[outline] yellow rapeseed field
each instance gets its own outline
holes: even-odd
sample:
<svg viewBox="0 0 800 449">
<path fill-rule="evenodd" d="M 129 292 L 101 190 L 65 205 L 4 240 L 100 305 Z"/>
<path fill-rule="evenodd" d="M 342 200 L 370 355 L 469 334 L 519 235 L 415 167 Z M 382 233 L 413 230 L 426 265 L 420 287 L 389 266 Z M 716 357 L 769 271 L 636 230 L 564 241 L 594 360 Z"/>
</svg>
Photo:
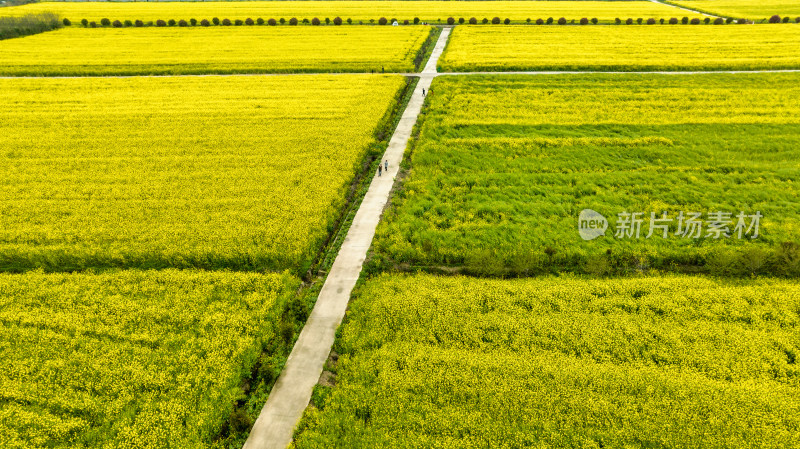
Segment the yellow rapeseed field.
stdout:
<svg viewBox="0 0 800 449">
<path fill-rule="evenodd" d="M 767 279 L 735 280 L 684 276 L 588 279 L 565 276 L 509 280 L 383 274 L 365 283 L 352 303 L 337 342 L 338 361 L 335 387 L 318 387 L 293 447 L 300 449 L 319 449 L 348 447 L 406 447 L 469 448 L 641 448 L 744 448 L 756 444 L 762 448 L 786 448 L 789 441 L 796 441 L 800 417 L 800 373 L 796 362 L 800 349 L 800 288 L 795 281 Z"/>
<path fill-rule="evenodd" d="M 301 282 L 289 275 L 178 270 L 148 271 L 130 270 L 104 273 L 46 274 L 39 272 L 20 274 L 0 274 L 0 392 L 0 447 L 7 449 L 67 447 L 120 448 L 211 447 L 242 394 L 241 385 L 261 357 L 283 356 L 262 350 L 282 348 L 287 344 L 281 334 L 281 314 Z"/>
<path fill-rule="evenodd" d="M 632 25 L 595 27 L 550 26 L 517 27 L 461 26 L 455 28 L 447 48 L 439 62 L 440 71 L 574 70 L 630 71 L 645 70 L 700 70 L 791 69 L 800 68 L 800 53 L 797 46 L 800 41 L 800 27 L 792 24 L 750 26 Z"/>
<path fill-rule="evenodd" d="M 628 18 L 670 17 L 678 13 L 674 8 L 646 1 L 407 1 L 248 1 L 244 2 L 47 2 L 31 4 L 0 11 L 1 15 L 20 14 L 30 12 L 53 11 L 76 22 L 85 18 L 99 23 L 100 19 L 120 20 L 195 19 L 227 18 L 231 19 L 284 18 L 311 19 L 315 17 L 322 19 L 337 17 L 368 23 L 381 17 L 412 21 L 415 16 L 426 22 L 444 21 L 449 17 L 468 19 L 473 16 L 479 20 L 492 17 L 508 18 L 516 22 L 523 22 L 529 18 L 533 20 L 564 17 L 570 19 L 590 18 L 595 17 L 607 23 L 618 17 Z M 681 16 L 692 14 L 680 11 Z"/>
<path fill-rule="evenodd" d="M 346 200 L 346 194 L 366 155 L 377 147 L 376 129 L 386 129 L 397 96 L 407 83 L 401 76 L 359 75 L 39 79 L 0 79 L 0 110 L 5 111 L 0 124 L 0 173 L 4 173 L 0 195 L 0 271 L 18 271 L 41 266 L 51 271 L 112 266 L 149 268 L 166 267 L 303 270 L 320 248 Z"/>
<path fill-rule="evenodd" d="M 746 18 L 756 20 L 769 18 L 773 15 L 790 16 L 793 18 L 800 16 L 800 2 L 793 0 L 760 0 L 756 1 L 750 0 L 678 0 L 669 2 L 685 7 L 727 16 Z"/>
<path fill-rule="evenodd" d="M 0 75 L 115 75 L 229 73 L 355 72 L 414 72 L 416 58 L 430 32 L 430 27 L 245 27 L 140 28 L 72 28 L 7 41 L 0 45 Z"/>
</svg>

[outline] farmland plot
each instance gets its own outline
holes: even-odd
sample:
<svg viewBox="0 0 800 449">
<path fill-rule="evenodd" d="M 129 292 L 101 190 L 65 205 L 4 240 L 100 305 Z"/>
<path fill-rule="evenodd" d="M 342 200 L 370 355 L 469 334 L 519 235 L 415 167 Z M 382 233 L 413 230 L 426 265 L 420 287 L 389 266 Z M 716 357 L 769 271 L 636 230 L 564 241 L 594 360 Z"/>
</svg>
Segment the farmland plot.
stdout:
<svg viewBox="0 0 800 449">
<path fill-rule="evenodd" d="M 4 173 L 0 186 L 0 271 L 19 271 L 41 267 L 51 272 L 97 267 L 182 268 L 273 270 L 291 269 L 303 273 L 324 243 L 347 198 L 350 185 L 369 154 L 381 150 L 397 97 L 407 83 L 401 76 L 288 76 L 98 79 L 0 79 L 0 108 L 7 112 L 0 124 L 0 172 Z"/>
<path fill-rule="evenodd" d="M 796 439 L 800 425 L 800 373 L 795 362 L 800 350 L 800 290 L 794 282 L 769 280 L 738 281 L 682 276 L 605 280 L 559 277 L 519 280 L 486 280 L 457 277 L 381 275 L 365 284 L 356 294 L 336 347 L 339 354 L 335 387 L 318 387 L 297 436 L 297 448 L 354 447 L 745 447 L 756 441 L 763 448 L 783 448 Z"/>
<path fill-rule="evenodd" d="M 791 98 L 799 94 L 800 74 L 761 74 L 757 75 L 627 76 L 600 75 L 439 77 L 432 86 L 419 134 L 410 154 L 410 173 L 376 233 L 374 262 L 386 266 L 464 267 L 475 274 L 529 274 L 562 270 L 597 273 L 654 269 L 740 274 L 764 273 L 800 275 L 800 192 L 795 185 L 800 176 L 800 111 Z M 583 210 L 598 212 L 608 222 L 603 234 L 584 239 L 579 228 Z M 723 225 L 716 234 L 714 223 Z M 688 217 L 694 217 L 690 231 Z"/>
</svg>

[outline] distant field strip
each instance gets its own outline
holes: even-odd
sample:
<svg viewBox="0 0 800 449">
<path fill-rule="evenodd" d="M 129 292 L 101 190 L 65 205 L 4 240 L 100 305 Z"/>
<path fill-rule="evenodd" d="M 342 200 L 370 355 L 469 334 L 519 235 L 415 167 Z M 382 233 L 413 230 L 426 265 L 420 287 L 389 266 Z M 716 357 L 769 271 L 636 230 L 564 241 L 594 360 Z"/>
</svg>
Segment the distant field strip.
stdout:
<svg viewBox="0 0 800 449">
<path fill-rule="evenodd" d="M 94 267 L 275 269 L 304 271 L 326 239 L 345 201 L 351 183 L 367 155 L 380 149 L 377 133 L 389 126 L 390 113 L 407 81 L 403 77 L 358 75 L 324 76 L 296 76 L 36 79 L 0 79 L 0 108 L 6 111 L 0 129 L 0 271 L 17 271 L 40 267 L 50 270 L 70 270 Z"/>
<path fill-rule="evenodd" d="M 800 68 L 800 53 L 797 49 L 800 41 L 800 26 L 792 24 L 753 26 L 684 26 L 639 25 L 599 27 L 567 27 L 551 26 L 517 27 L 463 26 L 455 27 L 447 48 L 439 62 L 439 70 L 456 72 L 479 71 L 569 70 L 628 71 L 731 70 L 794 69 Z"/>
<path fill-rule="evenodd" d="M 800 108 L 794 98 L 800 94 L 800 73 L 783 74 L 638 75 L 448 76 L 434 80 L 419 126 L 420 132 L 409 157 L 410 172 L 377 229 L 373 263 L 385 262 L 387 266 L 464 267 L 469 273 L 498 275 L 569 271 L 594 273 L 625 272 L 650 269 L 701 271 L 723 274 L 767 273 L 800 276 L 800 191 L 795 187 L 800 174 Z M 585 242 L 578 233 L 578 217 L 583 209 L 595 210 L 609 219 L 605 235 Z M 763 214 L 758 238 L 737 238 L 735 214 Z M 716 239 L 706 231 L 710 212 L 730 212 L 729 237 Z M 704 223 L 699 236 L 686 228 L 678 218 L 681 211 L 701 213 Z M 619 231 L 621 213 L 640 213 L 642 228 L 635 234 Z M 669 218 L 648 239 L 652 215 Z"/>
<path fill-rule="evenodd" d="M 763 19 L 767 19 L 773 15 L 790 16 L 793 18 L 800 16 L 800 2 L 793 0 L 680 0 L 670 2 L 670 3 L 694 9 L 731 17 L 746 18 L 754 20 Z"/>
<path fill-rule="evenodd" d="M 287 275 L 166 270 L 112 272 L 101 274 L 0 274 L 0 417 L 0 445 L 4 448 L 38 448 L 113 447 L 117 448 L 214 447 L 238 400 L 243 397 L 242 385 L 262 356 L 269 360 L 273 350 L 284 345 L 278 318 L 299 286 L 299 280 Z"/>
<path fill-rule="evenodd" d="M 227 18 L 231 19 L 284 18 L 310 19 L 317 17 L 321 19 L 338 17 L 368 23 L 381 17 L 412 21 L 415 16 L 426 22 L 443 21 L 452 16 L 456 18 L 509 18 L 514 22 L 561 17 L 578 20 L 582 17 L 596 18 L 608 23 L 617 18 L 649 18 L 670 17 L 678 13 L 675 8 L 646 1 L 375 1 L 246 1 L 239 2 L 46 2 L 1 9 L 0 15 L 14 15 L 28 12 L 53 11 L 76 22 L 84 18 L 98 22 L 103 18 L 118 20 L 196 19 Z M 682 11 L 681 15 L 693 15 Z"/>
<path fill-rule="evenodd" d="M 415 72 L 415 59 L 432 28 L 426 27 L 248 27 L 138 28 L 106 28 L 100 29 L 70 28 L 0 43 L 0 75 L 65 75 L 72 76 L 95 75 L 210 74 L 246 73 L 343 72 Z"/>
<path fill-rule="evenodd" d="M 606 280 L 588 280 L 567 277 L 520 280 L 486 280 L 456 277 L 382 275 L 364 284 L 353 301 L 336 346 L 339 355 L 335 387 L 319 387 L 298 431 L 297 449 L 344 447 L 395 448 L 569 447 L 573 448 L 624 447 L 749 447 L 754 441 L 762 448 L 784 448 L 797 437 L 800 426 L 800 378 L 797 361 L 800 351 L 800 289 L 794 282 L 769 280 L 731 281 L 683 276 Z"/>
</svg>

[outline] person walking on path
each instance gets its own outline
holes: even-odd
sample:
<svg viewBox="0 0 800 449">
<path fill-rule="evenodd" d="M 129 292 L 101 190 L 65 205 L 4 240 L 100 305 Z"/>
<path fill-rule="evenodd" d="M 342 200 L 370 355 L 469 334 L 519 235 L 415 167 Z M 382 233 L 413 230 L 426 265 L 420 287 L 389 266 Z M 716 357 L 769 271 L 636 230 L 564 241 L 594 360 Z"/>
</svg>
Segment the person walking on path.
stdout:
<svg viewBox="0 0 800 449">
<path fill-rule="evenodd" d="M 426 93 L 425 94 L 425 90 L 423 87 L 422 92 L 422 96 L 425 97 Z"/>
<path fill-rule="evenodd" d="M 388 172 L 388 160 L 389 159 L 385 160 L 384 165 L 384 171 Z"/>
<path fill-rule="evenodd" d="M 380 178 L 382 171 L 382 165 L 379 164 L 378 167 L 378 175 Z"/>
</svg>

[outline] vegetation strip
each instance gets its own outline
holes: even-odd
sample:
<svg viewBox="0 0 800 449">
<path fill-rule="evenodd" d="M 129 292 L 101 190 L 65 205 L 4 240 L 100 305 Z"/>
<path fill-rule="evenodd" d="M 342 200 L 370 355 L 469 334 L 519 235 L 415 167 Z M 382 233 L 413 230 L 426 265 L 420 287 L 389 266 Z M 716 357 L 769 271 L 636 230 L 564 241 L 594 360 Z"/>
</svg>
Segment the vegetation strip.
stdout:
<svg viewBox="0 0 800 449">
<path fill-rule="evenodd" d="M 244 448 L 284 448 L 291 440 L 292 431 L 308 404 L 312 390 L 318 379 L 324 363 L 333 344 L 336 330 L 345 312 L 351 291 L 360 275 L 361 267 L 390 192 L 409 137 L 422 105 L 422 92 L 429 89 L 432 78 L 424 70 L 421 78 L 391 140 L 384 157 L 389 167 L 381 174 L 380 168 L 356 215 L 306 324 L 298 339 L 283 371 L 260 415 Z M 441 35 L 427 67 L 434 67 L 451 30 L 445 28 Z"/>
</svg>

